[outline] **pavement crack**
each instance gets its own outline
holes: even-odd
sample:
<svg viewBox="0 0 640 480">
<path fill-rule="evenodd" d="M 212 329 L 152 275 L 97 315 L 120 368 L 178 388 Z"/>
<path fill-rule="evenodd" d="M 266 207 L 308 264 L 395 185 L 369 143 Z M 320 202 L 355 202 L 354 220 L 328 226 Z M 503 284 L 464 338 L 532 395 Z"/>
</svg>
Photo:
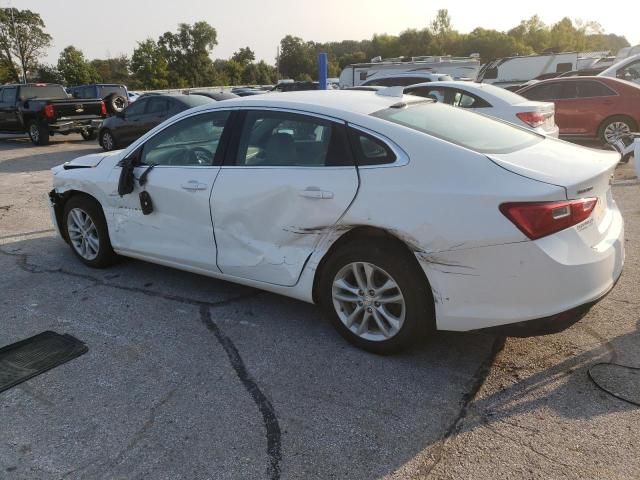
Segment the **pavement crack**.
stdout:
<svg viewBox="0 0 640 480">
<path fill-rule="evenodd" d="M 226 353 L 230 363 L 239 379 L 252 398 L 262 415 L 266 430 L 267 444 L 267 452 L 269 459 L 268 473 L 271 480 L 276 480 L 280 478 L 281 444 L 281 431 L 275 411 L 270 401 L 260 389 L 256 382 L 251 376 L 237 348 L 231 340 L 212 319 L 209 306 L 201 305 L 200 312 L 201 320 L 214 335 Z"/>
<path fill-rule="evenodd" d="M 30 263 L 29 262 L 29 254 L 16 252 L 17 253 L 8 252 L 4 249 L 0 249 L 0 254 L 17 258 L 17 266 L 25 272 L 36 274 L 60 274 L 89 281 L 96 286 L 101 286 L 130 292 L 139 293 L 148 296 L 195 306 L 205 306 L 213 308 L 225 305 L 260 295 L 262 292 L 258 291 L 254 291 L 215 302 L 209 302 L 184 296 L 165 293 L 138 287 L 126 286 L 108 282 L 88 274 L 84 274 L 67 270 L 63 268 L 46 268 Z"/>
<path fill-rule="evenodd" d="M 421 478 L 428 478 L 432 472 L 442 459 L 448 442 L 458 434 L 461 430 L 470 406 L 475 399 L 479 391 L 485 382 L 488 375 L 498 355 L 504 347 L 506 341 L 505 337 L 496 337 L 493 342 L 490 354 L 487 357 L 480 365 L 473 376 L 468 391 L 464 393 L 461 399 L 461 407 L 458 414 L 437 445 L 433 455 L 434 459 L 432 464 L 427 467 Z"/>
<path fill-rule="evenodd" d="M 519 446 L 523 447 L 532 452 L 544 458 L 550 462 L 557 465 L 571 468 L 575 468 L 578 466 L 571 464 L 567 464 L 560 461 L 537 449 L 531 445 L 521 441 L 506 434 L 497 430 L 497 429 L 486 423 L 484 423 L 484 427 L 485 427 L 492 432 L 498 436 Z"/>
</svg>

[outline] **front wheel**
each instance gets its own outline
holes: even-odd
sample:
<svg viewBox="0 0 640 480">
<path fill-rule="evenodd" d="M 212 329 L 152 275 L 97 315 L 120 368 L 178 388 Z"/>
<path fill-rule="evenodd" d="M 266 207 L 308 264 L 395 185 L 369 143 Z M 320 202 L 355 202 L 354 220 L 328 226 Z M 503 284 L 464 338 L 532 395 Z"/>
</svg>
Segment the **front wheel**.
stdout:
<svg viewBox="0 0 640 480">
<path fill-rule="evenodd" d="M 38 122 L 34 121 L 29 124 L 28 131 L 29 136 L 33 144 L 37 146 L 44 146 L 49 144 L 49 133 L 48 129 L 42 124 Z"/>
<path fill-rule="evenodd" d="M 117 257 L 112 248 L 104 215 L 100 206 L 93 198 L 83 195 L 77 195 L 72 197 L 66 202 L 63 216 L 65 233 L 74 254 L 85 264 L 94 268 L 104 268 L 114 263 Z"/>
<path fill-rule="evenodd" d="M 99 142 L 102 147 L 105 151 L 110 151 L 116 149 L 116 142 L 114 137 L 110 130 L 103 130 L 100 134 Z"/>
<path fill-rule="evenodd" d="M 319 301 L 340 334 L 351 343 L 368 351 L 379 354 L 390 354 L 406 348 L 425 337 L 435 329 L 433 298 L 428 282 L 414 258 L 394 243 L 383 241 L 376 243 L 359 241 L 348 244 L 330 258 L 323 268 L 319 285 Z"/>
</svg>

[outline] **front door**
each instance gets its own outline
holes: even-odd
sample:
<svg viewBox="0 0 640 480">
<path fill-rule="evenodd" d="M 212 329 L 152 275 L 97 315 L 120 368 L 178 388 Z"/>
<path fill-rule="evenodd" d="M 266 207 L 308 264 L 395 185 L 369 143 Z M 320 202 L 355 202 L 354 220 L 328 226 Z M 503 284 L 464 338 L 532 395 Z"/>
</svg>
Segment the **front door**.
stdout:
<svg viewBox="0 0 640 480">
<path fill-rule="evenodd" d="M 339 220 L 354 199 L 359 185 L 358 174 L 348 147 L 345 124 L 323 118 L 275 110 L 240 111 L 242 128 L 231 142 L 227 157 L 214 186 L 211 201 L 214 229 L 218 251 L 218 267 L 226 275 L 287 286 L 296 284 L 304 266 L 322 234 Z"/>
<path fill-rule="evenodd" d="M 19 124 L 16 105 L 17 105 L 16 99 L 17 91 L 16 87 L 5 87 L 0 93 L 0 130 L 14 131 L 19 130 Z"/>
<path fill-rule="evenodd" d="M 149 171 L 146 184 L 141 187 L 137 179 L 133 192 L 122 197 L 114 194 L 111 198 L 110 212 L 112 228 L 111 235 L 113 247 L 117 250 L 166 262 L 216 272 L 216 249 L 210 210 L 210 193 L 219 171 L 218 147 L 228 116 L 228 110 L 192 115 L 168 126 L 148 140 L 139 150 L 135 176 L 138 180 L 150 165 L 156 165 Z M 147 190 L 152 201 L 153 212 L 147 215 L 142 212 L 139 195 L 142 190 Z M 121 168 L 116 167 L 109 178 L 116 192 Z"/>
</svg>

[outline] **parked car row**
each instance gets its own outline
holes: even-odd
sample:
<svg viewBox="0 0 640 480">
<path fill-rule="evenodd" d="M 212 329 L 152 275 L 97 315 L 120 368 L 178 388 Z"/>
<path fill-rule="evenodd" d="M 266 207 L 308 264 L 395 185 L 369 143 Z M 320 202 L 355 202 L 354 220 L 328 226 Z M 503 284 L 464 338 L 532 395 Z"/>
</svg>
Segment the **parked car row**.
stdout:
<svg viewBox="0 0 640 480">
<path fill-rule="evenodd" d="M 54 168 L 50 207 L 57 229 L 79 260 L 91 267 L 106 267 L 122 254 L 320 304 L 340 334 L 355 345 L 380 354 L 398 351 L 440 330 L 485 330 L 522 335 L 557 332 L 577 321 L 614 287 L 624 265 L 624 230 L 622 217 L 611 194 L 610 178 L 621 155 L 580 147 L 465 109 L 477 103 L 515 117 L 510 102 L 490 88 L 464 92 L 454 83 L 416 86 L 414 93 L 444 95 L 444 103 L 402 94 L 403 86 L 374 92 L 342 91 L 312 91 L 265 95 L 216 102 L 204 96 L 144 96 L 108 122 L 133 123 L 133 108 L 142 126 L 144 116 L 166 111 L 165 121 L 121 151 L 84 156 Z M 191 107 L 197 99 L 203 104 L 168 118 L 175 108 Z"/>
</svg>

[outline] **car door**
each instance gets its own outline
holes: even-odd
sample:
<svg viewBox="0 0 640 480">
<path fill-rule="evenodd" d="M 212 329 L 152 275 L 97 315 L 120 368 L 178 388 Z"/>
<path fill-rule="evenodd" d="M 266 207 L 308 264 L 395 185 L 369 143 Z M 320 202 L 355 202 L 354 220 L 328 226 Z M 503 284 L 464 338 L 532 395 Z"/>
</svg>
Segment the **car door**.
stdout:
<svg viewBox="0 0 640 480">
<path fill-rule="evenodd" d="M 158 96 L 156 97 L 151 97 L 148 102 L 144 119 L 144 133 L 145 133 L 161 123 L 169 117 L 170 101 L 167 97 Z"/>
<path fill-rule="evenodd" d="M 323 117 L 279 110 L 239 110 L 238 121 L 241 126 L 230 142 L 229 152 L 214 186 L 211 201 L 214 230 L 218 252 L 218 267 L 223 273 L 236 277 L 287 286 L 296 285 L 304 266 L 322 234 L 339 220 L 354 199 L 359 185 L 358 174 L 349 149 L 344 122 Z"/>
<path fill-rule="evenodd" d="M 186 266 L 197 271 L 218 272 L 216 264 L 216 252 L 210 208 L 210 194 L 221 164 L 220 153 L 224 129 L 229 115 L 229 110 L 192 114 L 171 124 L 149 139 L 132 154 L 136 167 L 134 173 L 137 179 L 152 165 L 156 165 L 148 173 L 147 182 L 143 187 L 136 179 L 132 193 L 119 196 L 117 190 L 121 167 L 115 167 L 109 178 L 111 194 L 108 208 L 112 226 L 110 232 L 113 248 L 139 258 L 150 258 L 165 264 Z M 141 209 L 140 194 L 144 189 L 152 200 L 153 211 L 146 216 Z"/>
<path fill-rule="evenodd" d="M 126 144 L 130 143 L 140 137 L 144 132 L 144 121 L 146 112 L 145 112 L 149 98 L 145 98 L 139 100 L 125 109 L 120 116 L 122 121 L 116 126 L 114 134 L 120 143 Z"/>
<path fill-rule="evenodd" d="M 568 98 L 573 96 L 573 89 L 564 82 L 556 81 L 558 82 L 545 82 L 541 84 L 535 85 L 523 91 L 516 92 L 529 100 L 554 102 L 555 108 L 555 121 L 559 128 L 561 135 L 571 135 L 576 131 L 576 127 L 572 123 L 573 121 L 571 113 L 573 106 Z"/>
<path fill-rule="evenodd" d="M 19 129 L 19 121 L 17 113 L 17 104 L 16 100 L 17 92 L 17 87 L 4 87 L 0 94 L 0 130 L 15 131 Z"/>
<path fill-rule="evenodd" d="M 572 133 L 593 137 L 597 136 L 599 127 L 604 119 L 619 112 L 618 97 L 616 93 L 604 84 L 596 80 L 576 80 L 578 81 L 568 82 L 572 85 L 571 96 L 566 101 L 568 113 L 571 119 L 570 124 L 574 129 Z"/>
</svg>

